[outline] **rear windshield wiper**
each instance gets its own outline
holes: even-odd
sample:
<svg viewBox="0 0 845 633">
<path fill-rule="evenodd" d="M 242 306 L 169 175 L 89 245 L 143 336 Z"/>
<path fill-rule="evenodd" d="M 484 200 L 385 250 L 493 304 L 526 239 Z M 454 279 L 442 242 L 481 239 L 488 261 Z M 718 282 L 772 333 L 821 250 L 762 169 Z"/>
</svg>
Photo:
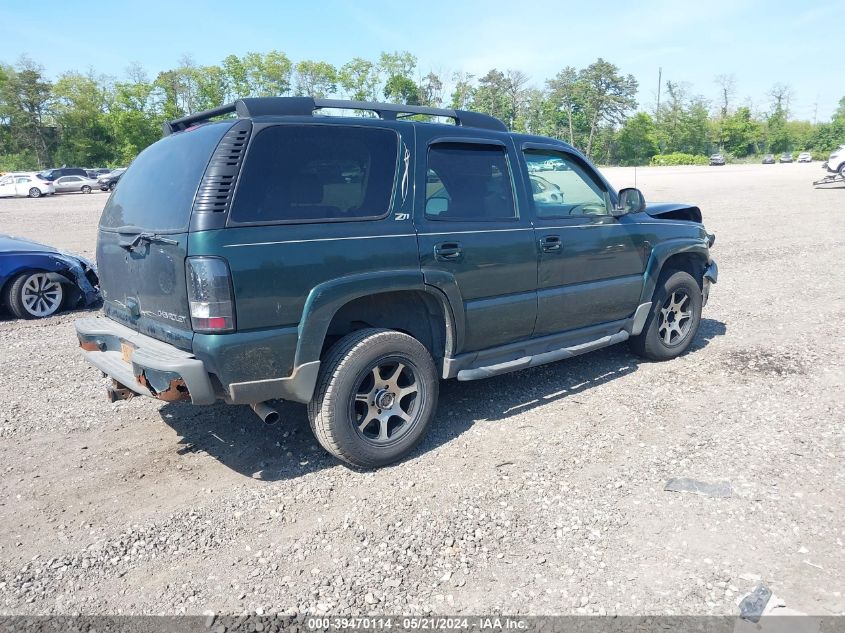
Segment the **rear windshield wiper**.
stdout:
<svg viewBox="0 0 845 633">
<path fill-rule="evenodd" d="M 178 245 L 177 241 L 160 236 L 154 233 L 144 232 L 133 234 L 120 234 L 119 246 L 129 251 L 133 251 L 137 247 L 143 242 L 153 243 L 154 242 L 173 245 Z"/>
</svg>

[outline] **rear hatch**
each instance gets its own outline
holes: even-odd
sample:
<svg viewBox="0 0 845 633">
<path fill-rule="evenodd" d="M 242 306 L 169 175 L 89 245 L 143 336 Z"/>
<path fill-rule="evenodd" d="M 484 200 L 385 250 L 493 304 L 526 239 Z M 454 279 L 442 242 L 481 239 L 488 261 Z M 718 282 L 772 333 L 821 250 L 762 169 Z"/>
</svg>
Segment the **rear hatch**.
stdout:
<svg viewBox="0 0 845 633">
<path fill-rule="evenodd" d="M 106 316 L 139 332 L 190 350 L 193 333 L 190 316 L 185 270 L 189 227 L 196 194 L 215 149 L 235 121 L 231 120 L 200 126 L 165 137 L 142 152 L 129 167 L 105 206 L 99 226 L 97 249 L 97 260 Z"/>
</svg>

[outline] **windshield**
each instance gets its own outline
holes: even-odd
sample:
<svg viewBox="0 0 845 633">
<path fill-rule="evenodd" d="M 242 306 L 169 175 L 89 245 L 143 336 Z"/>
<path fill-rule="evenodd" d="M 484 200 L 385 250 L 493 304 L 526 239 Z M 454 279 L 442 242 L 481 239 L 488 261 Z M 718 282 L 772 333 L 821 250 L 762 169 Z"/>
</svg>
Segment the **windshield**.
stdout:
<svg viewBox="0 0 845 633">
<path fill-rule="evenodd" d="M 187 230 L 195 194 L 213 151 L 233 121 L 228 121 L 200 126 L 192 130 L 173 134 L 158 141 L 143 151 L 126 170 L 125 174 L 104 208 L 100 223 L 100 228 L 116 230 L 125 227 L 133 231 L 142 230 L 173 233 Z"/>
</svg>

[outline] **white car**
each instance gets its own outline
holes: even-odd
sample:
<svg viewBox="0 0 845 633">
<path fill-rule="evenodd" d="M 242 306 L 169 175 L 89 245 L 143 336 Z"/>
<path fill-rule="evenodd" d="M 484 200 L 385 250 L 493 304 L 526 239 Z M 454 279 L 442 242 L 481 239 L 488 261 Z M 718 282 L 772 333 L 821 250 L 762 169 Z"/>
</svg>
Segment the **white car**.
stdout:
<svg viewBox="0 0 845 633">
<path fill-rule="evenodd" d="M 25 197 L 38 198 L 44 195 L 49 195 L 54 194 L 55 190 L 53 185 L 36 177 L 34 174 L 24 173 L 12 173 L 0 178 L 0 197 Z"/>
<path fill-rule="evenodd" d="M 831 153 L 827 161 L 823 166 L 830 172 L 838 172 L 845 179 L 845 145 L 841 145 Z"/>
<path fill-rule="evenodd" d="M 798 155 L 797 160 L 797 162 L 799 163 L 808 162 L 806 163 L 812 162 L 812 156 L 810 152 L 802 152 Z"/>
</svg>

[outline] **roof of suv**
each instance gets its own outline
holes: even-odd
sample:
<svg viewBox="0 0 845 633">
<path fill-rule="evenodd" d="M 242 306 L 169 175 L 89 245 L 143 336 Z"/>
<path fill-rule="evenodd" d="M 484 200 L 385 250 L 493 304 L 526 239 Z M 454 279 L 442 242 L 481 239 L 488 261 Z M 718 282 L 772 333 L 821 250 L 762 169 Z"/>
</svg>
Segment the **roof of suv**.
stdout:
<svg viewBox="0 0 845 633">
<path fill-rule="evenodd" d="M 252 118 L 272 116 L 311 116 L 317 111 L 326 109 L 331 110 L 337 109 L 374 112 L 381 120 L 401 120 L 420 115 L 448 118 L 453 119 L 458 126 L 501 132 L 508 132 L 507 126 L 500 120 L 487 114 L 462 110 L 370 102 L 326 99 L 316 99 L 309 97 L 265 97 L 261 98 L 245 98 L 210 110 L 199 112 L 164 123 L 164 134 L 168 135 L 208 121 L 215 117 L 235 113 L 238 118 Z"/>
</svg>

